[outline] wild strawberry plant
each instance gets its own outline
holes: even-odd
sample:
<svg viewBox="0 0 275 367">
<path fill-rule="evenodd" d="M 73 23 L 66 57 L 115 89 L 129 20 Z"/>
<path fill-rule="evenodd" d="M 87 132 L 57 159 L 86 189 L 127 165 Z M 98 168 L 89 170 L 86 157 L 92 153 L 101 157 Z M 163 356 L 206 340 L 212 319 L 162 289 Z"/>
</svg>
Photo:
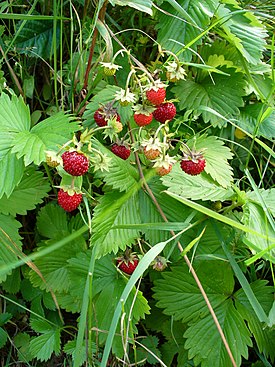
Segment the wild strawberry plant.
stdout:
<svg viewBox="0 0 275 367">
<path fill-rule="evenodd" d="M 15 13 L 14 5 L 3 2 L 0 51 L 2 55 L 0 109 L 0 295 L 1 299 L 0 332 L 1 362 L 26 365 L 144 365 L 220 367 L 239 366 L 271 366 L 275 361 L 274 334 L 274 215 L 275 211 L 274 168 L 274 42 L 272 13 L 274 7 L 234 0 L 124 1 L 109 1 L 64 3 L 36 1 Z"/>
</svg>

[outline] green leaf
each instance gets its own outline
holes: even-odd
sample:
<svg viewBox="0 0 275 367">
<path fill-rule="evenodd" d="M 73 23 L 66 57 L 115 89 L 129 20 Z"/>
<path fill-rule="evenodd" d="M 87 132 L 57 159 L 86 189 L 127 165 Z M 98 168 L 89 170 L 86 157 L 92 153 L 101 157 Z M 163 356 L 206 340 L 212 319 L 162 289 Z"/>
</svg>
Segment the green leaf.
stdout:
<svg viewBox="0 0 275 367">
<path fill-rule="evenodd" d="M 33 167 L 26 170 L 24 175 L 18 186 L 16 186 L 11 195 L 8 197 L 4 194 L 0 201 L 0 211 L 4 214 L 10 214 L 14 216 L 18 214 L 23 215 L 27 214 L 27 211 L 34 209 L 37 204 L 42 203 L 42 199 L 46 196 L 48 191 L 50 191 L 51 187 L 47 181 L 43 176 L 43 172 L 36 171 Z"/>
<path fill-rule="evenodd" d="M 232 167 L 229 165 L 228 160 L 233 158 L 233 154 L 228 147 L 224 146 L 224 142 L 220 140 L 214 136 L 209 136 L 201 135 L 196 141 L 196 149 L 199 151 L 205 149 L 203 155 L 206 161 L 205 172 L 209 174 L 212 178 L 225 188 L 227 188 L 231 185 L 233 178 Z"/>
<path fill-rule="evenodd" d="M 50 203 L 40 209 L 37 218 L 37 228 L 39 233 L 43 236 L 51 239 L 58 238 L 60 234 L 62 235 L 68 233 L 67 217 L 66 213 L 60 206 L 53 203 Z"/>
<path fill-rule="evenodd" d="M 270 140 L 275 137 L 275 109 L 270 109 L 270 113 L 265 116 L 266 117 L 262 119 L 258 125 L 258 119 L 262 114 L 265 109 L 263 104 L 259 103 L 253 103 L 255 104 L 250 104 L 241 109 L 241 113 L 240 118 L 236 124 L 246 131 L 253 135 L 260 137 L 262 136 Z"/>
<path fill-rule="evenodd" d="M 248 201 L 243 208 L 244 212 L 243 220 L 245 224 L 255 231 L 264 234 L 269 237 L 265 238 L 261 238 L 252 233 L 247 233 L 245 238 L 243 239 L 245 244 L 250 248 L 252 252 L 259 252 L 266 249 L 266 253 L 262 257 L 270 260 L 275 263 L 275 251 L 274 247 L 269 249 L 269 246 L 274 245 L 274 231 L 271 225 L 267 219 L 265 215 L 264 211 L 261 206 Z"/>
<path fill-rule="evenodd" d="M 1 327 L 0 328 L 0 348 L 4 347 L 8 339 L 8 335 L 6 331 Z"/>
<path fill-rule="evenodd" d="M 171 272 L 166 272 L 162 273 L 162 279 L 156 280 L 154 289 L 154 298 L 157 299 L 157 307 L 164 308 L 164 314 L 173 316 L 174 320 L 180 320 L 186 322 L 200 318 L 204 318 L 209 312 L 202 295 L 194 279 L 190 273 L 186 265 L 182 263 L 178 266 L 171 267 Z M 232 272 L 229 265 L 221 261 L 214 260 L 201 262 L 195 268 L 197 274 L 208 296 L 211 303 L 214 308 L 224 302 L 231 294 L 234 288 L 234 281 Z"/>
<path fill-rule="evenodd" d="M 193 41 L 202 31 L 208 27 L 212 15 L 215 10 L 215 6 L 217 5 L 217 1 L 209 0 L 197 1 L 199 0 L 191 1 L 180 0 L 176 1 L 172 0 L 168 0 L 161 5 L 164 12 L 157 13 L 158 25 L 157 23 L 158 36 L 157 40 L 163 48 L 173 52 L 176 54 L 183 49 L 183 46 Z M 190 51 L 186 50 L 179 56 L 189 62 L 193 54 Z M 196 49 L 199 44 L 201 44 L 201 39 L 192 45 L 192 49 Z"/>
<path fill-rule="evenodd" d="M 228 4 L 224 5 L 220 5 L 217 9 L 217 15 L 219 18 L 230 16 L 230 18 L 222 23 L 221 27 L 227 35 L 227 39 L 237 48 L 248 62 L 252 64 L 258 64 L 262 57 L 266 44 L 265 38 L 267 37 L 267 31 L 263 25 L 251 11 L 247 12 L 239 12 L 241 8 L 234 3 L 233 5 Z"/>
<path fill-rule="evenodd" d="M 213 321 L 212 316 L 208 313 L 205 317 L 197 322 L 191 323 L 184 335 L 187 340 L 185 344 L 185 348 L 189 349 L 188 354 L 189 358 L 194 358 L 194 364 L 197 365 L 201 363 L 201 367 L 208 367 L 210 363 L 214 367 L 231 367 L 232 363 L 225 348 L 222 340 L 216 326 Z M 228 299 L 216 308 L 215 307 L 215 312 L 226 338 L 228 342 L 237 366 L 241 366 L 242 356 L 246 359 L 248 359 L 248 346 L 252 346 L 252 342 L 250 338 L 250 333 L 241 315 L 235 308 L 231 299 Z"/>
<path fill-rule="evenodd" d="M 131 244 L 135 239 L 139 237 L 139 231 L 136 229 L 113 229 L 114 226 L 126 223 L 131 224 L 140 223 L 140 218 L 137 195 L 132 195 L 131 193 L 123 194 L 114 191 L 104 195 L 100 200 L 100 203 L 95 207 L 92 223 L 93 232 L 92 239 L 92 244 L 97 247 L 97 255 L 98 257 L 106 255 L 108 253 L 112 252 L 116 253 L 120 249 L 124 250 L 126 246 Z"/>
<path fill-rule="evenodd" d="M 225 115 L 229 118 L 239 114 L 239 107 L 243 106 L 242 96 L 245 94 L 244 90 L 245 84 L 243 74 L 236 72 L 234 68 L 229 68 L 223 67 L 220 69 L 231 75 L 229 76 L 217 74 L 211 76 L 207 75 L 203 80 L 198 80 L 196 81 L 189 79 L 180 82 L 171 89 L 179 100 L 179 109 L 181 110 L 185 109 L 194 111 L 197 116 L 201 114 L 205 122 L 211 122 L 212 125 L 221 127 L 225 126 L 225 122 L 214 115 L 204 110 L 200 110 L 201 107 L 209 107 L 221 114 Z"/>
<path fill-rule="evenodd" d="M 161 354 L 158 348 L 159 339 L 155 336 L 148 336 L 142 338 L 137 341 L 136 342 L 137 346 L 136 353 L 136 357 L 137 361 L 144 361 L 142 365 L 147 362 L 149 364 L 156 364 L 159 358 L 161 361 Z M 158 357 L 158 359 L 157 360 L 154 356 Z"/>
<path fill-rule="evenodd" d="M 124 160 L 118 157 L 105 147 L 97 140 L 93 139 L 92 142 L 92 146 L 111 159 L 110 166 L 108 167 L 108 171 L 103 172 L 99 171 L 96 172 L 96 176 L 101 178 L 110 186 L 115 190 L 123 191 L 127 191 L 132 190 L 135 186 L 136 188 L 139 177 L 136 169 L 132 166 L 128 160 Z"/>
<path fill-rule="evenodd" d="M 109 2 L 113 5 L 125 6 L 129 6 L 134 8 L 142 12 L 149 13 L 147 14 L 152 15 L 152 1 L 150 0 L 137 0 L 133 1 L 129 0 L 112 0 Z"/>
<path fill-rule="evenodd" d="M 32 338 L 29 345 L 31 354 L 32 354 L 33 358 L 36 358 L 42 362 L 50 359 L 54 352 L 57 356 L 60 352 L 60 343 L 61 345 L 60 336 L 60 330 L 59 328 L 55 328 L 53 327 L 52 329 L 48 331 L 37 337 Z"/>
<path fill-rule="evenodd" d="M 8 274 L 11 274 L 11 269 L 7 270 L 6 265 L 10 265 L 10 263 L 14 263 L 17 259 L 17 254 L 20 254 L 20 250 L 22 246 L 21 241 L 20 243 L 21 238 L 18 233 L 18 231 L 21 225 L 18 221 L 11 217 L 0 214 L 0 282 L 5 281 Z"/>
<path fill-rule="evenodd" d="M 15 43 L 16 48 L 17 52 L 28 55 L 30 57 L 39 57 L 45 59 L 49 59 L 53 53 L 54 44 L 57 49 L 60 43 L 60 26 L 58 22 L 56 25 L 56 36 L 55 43 L 53 43 L 54 29 L 54 22 L 50 20 L 27 20 L 24 25 L 17 37 Z M 17 26 L 20 27 L 21 23 L 20 21 Z"/>
<path fill-rule="evenodd" d="M 1 161 L 0 159 L 0 172 L 5 172 L 5 174 L 0 175 L 0 199 L 3 195 L 10 196 L 14 189 L 19 183 L 23 176 L 24 172 L 24 164 L 23 159 L 18 159 L 15 154 L 11 154 L 10 150 Z"/>
<path fill-rule="evenodd" d="M 275 358 L 275 331 L 271 328 L 265 327 L 263 323 L 260 322 L 256 314 L 242 288 L 240 290 L 235 293 L 235 303 L 236 307 L 239 312 L 247 322 L 248 326 L 254 337 L 258 347 L 260 353 L 264 353 L 267 358 L 271 358 L 273 362 Z M 272 306 L 273 302 L 273 287 L 267 285 L 267 281 L 263 280 L 257 280 L 250 285 L 255 295 L 262 306 L 267 315 Z"/>
<path fill-rule="evenodd" d="M 45 150 L 52 150 L 57 151 L 63 144 L 72 139 L 73 133 L 79 129 L 79 125 L 74 121 L 72 123 L 70 116 L 63 113 L 64 112 L 59 112 L 34 126 L 30 131 L 25 131 L 18 133 L 13 142 L 14 148 L 13 146 L 12 152 L 17 154 L 17 158 L 24 157 L 25 166 L 33 162 L 38 165 L 42 162 L 46 160 Z"/>
<path fill-rule="evenodd" d="M 20 332 L 14 337 L 13 341 L 15 346 L 17 350 L 18 360 L 21 360 L 25 362 L 25 363 L 29 361 L 33 358 L 31 354 L 29 349 L 30 337 L 31 336 L 26 333 L 22 333 Z"/>
<path fill-rule="evenodd" d="M 169 175 L 163 176 L 162 181 L 165 186 L 168 187 L 168 190 L 183 197 L 189 198 L 193 200 L 207 200 L 216 201 L 220 200 L 222 201 L 232 199 L 235 195 L 234 191 L 230 188 L 225 188 L 217 184 L 210 176 L 205 173 L 195 176 L 191 176 L 187 174 L 182 171 L 179 164 L 175 164 L 172 171 Z"/>
<path fill-rule="evenodd" d="M 29 109 L 27 105 L 26 106 L 22 97 L 17 97 L 13 94 L 10 99 L 7 94 L 2 93 L 0 97 L 0 123 L 1 131 L 10 133 L 10 137 L 9 142 L 11 144 L 12 139 L 18 132 L 23 131 L 29 130 L 31 125 L 30 114 Z"/>
</svg>

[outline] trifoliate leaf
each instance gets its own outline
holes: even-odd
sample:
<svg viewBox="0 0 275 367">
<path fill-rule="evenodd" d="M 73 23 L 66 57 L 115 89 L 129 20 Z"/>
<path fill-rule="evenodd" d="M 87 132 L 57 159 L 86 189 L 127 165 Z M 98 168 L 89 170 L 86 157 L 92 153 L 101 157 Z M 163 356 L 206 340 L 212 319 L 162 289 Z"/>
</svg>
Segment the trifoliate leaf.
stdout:
<svg viewBox="0 0 275 367">
<path fill-rule="evenodd" d="M 210 176 L 205 173 L 195 176 L 191 176 L 182 171 L 179 164 L 175 164 L 172 171 L 169 175 L 164 176 L 162 179 L 163 184 L 168 188 L 168 190 L 174 193 L 193 200 L 201 200 L 222 201 L 231 199 L 235 195 L 233 190 L 230 188 L 227 189 L 217 184 Z"/>
<path fill-rule="evenodd" d="M 10 196 L 8 198 L 5 193 L 0 200 L 0 211 L 4 214 L 10 214 L 14 216 L 18 214 L 24 215 L 28 213 L 26 212 L 35 208 L 37 204 L 42 203 L 42 199 L 47 195 L 47 193 L 51 188 L 48 182 L 44 176 L 42 172 L 36 171 L 33 167 L 25 170 L 24 176 L 20 182 L 15 188 Z"/>
<path fill-rule="evenodd" d="M 223 67 L 220 69 L 231 76 L 229 76 L 213 73 L 211 77 L 207 74 L 203 80 L 196 80 L 186 79 L 185 81 L 181 81 L 174 87 L 172 89 L 179 101 L 178 105 L 181 110 L 185 109 L 195 111 L 196 115 L 202 114 L 202 116 L 205 122 L 210 122 L 214 126 L 222 127 L 225 126 L 225 122 L 217 117 L 217 116 L 205 110 L 202 111 L 201 107 L 208 107 L 229 118 L 239 114 L 239 107 L 243 106 L 242 96 L 245 94 L 244 90 L 245 84 L 243 74 L 236 72 L 236 69 Z"/>
</svg>

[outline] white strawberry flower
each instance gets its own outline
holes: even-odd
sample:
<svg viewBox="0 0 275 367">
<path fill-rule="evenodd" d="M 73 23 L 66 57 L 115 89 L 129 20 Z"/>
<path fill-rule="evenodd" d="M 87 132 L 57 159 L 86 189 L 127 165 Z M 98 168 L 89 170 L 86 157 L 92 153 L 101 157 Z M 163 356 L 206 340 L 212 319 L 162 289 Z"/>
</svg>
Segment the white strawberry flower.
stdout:
<svg viewBox="0 0 275 367">
<path fill-rule="evenodd" d="M 153 162 L 155 162 L 153 166 L 154 168 L 161 167 L 166 168 L 164 169 L 169 169 L 169 167 L 177 162 L 178 161 L 174 158 L 169 156 L 170 155 L 167 155 L 159 157 Z"/>
<path fill-rule="evenodd" d="M 166 143 L 162 142 L 157 138 L 155 138 L 151 137 L 150 139 L 146 139 L 142 140 L 141 145 L 143 147 L 145 147 L 146 151 L 153 150 L 158 150 L 160 153 L 164 148 L 168 148 L 170 146 Z"/>
<path fill-rule="evenodd" d="M 167 73 L 167 78 L 171 81 L 175 82 L 182 79 L 183 80 L 185 79 L 186 73 L 183 67 L 182 67 L 175 61 L 171 61 L 173 62 L 168 62 L 166 66 L 165 66 Z"/>
<path fill-rule="evenodd" d="M 136 97 L 134 93 L 130 92 L 129 88 L 128 88 L 125 90 L 121 88 L 120 90 L 115 93 L 115 100 L 119 101 L 121 105 L 126 105 L 130 103 L 134 103 L 136 101 Z"/>
<path fill-rule="evenodd" d="M 115 64 L 111 62 L 100 62 L 100 65 L 103 65 L 101 66 L 110 70 L 114 70 L 116 71 L 120 69 L 121 68 L 123 68 L 119 65 Z"/>
</svg>

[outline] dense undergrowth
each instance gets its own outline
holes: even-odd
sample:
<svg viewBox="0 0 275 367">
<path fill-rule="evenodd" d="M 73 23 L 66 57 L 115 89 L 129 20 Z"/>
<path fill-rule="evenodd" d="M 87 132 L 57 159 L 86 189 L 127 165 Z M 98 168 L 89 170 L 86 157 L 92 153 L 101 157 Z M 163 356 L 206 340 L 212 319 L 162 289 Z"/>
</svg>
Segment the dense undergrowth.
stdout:
<svg viewBox="0 0 275 367">
<path fill-rule="evenodd" d="M 1 53 L 0 88 L 0 352 L 1 366 L 180 366 L 223 367 L 236 366 L 271 367 L 275 359 L 275 312 L 274 293 L 275 231 L 274 146 L 275 124 L 274 95 L 274 5 L 272 1 L 211 0 L 65 1 L 1 1 L 0 49 Z"/>
</svg>

